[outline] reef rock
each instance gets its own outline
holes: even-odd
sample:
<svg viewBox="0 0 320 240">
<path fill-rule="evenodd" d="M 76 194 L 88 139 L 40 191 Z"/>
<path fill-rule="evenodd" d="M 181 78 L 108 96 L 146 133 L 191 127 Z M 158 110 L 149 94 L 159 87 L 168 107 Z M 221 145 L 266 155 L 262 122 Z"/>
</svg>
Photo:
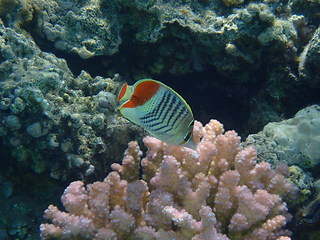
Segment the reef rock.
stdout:
<svg viewBox="0 0 320 240">
<path fill-rule="evenodd" d="M 202 70 L 205 65 L 213 65 L 222 71 L 237 71 L 243 66 L 253 66 L 261 55 L 263 49 L 272 43 L 279 52 L 280 45 L 295 52 L 294 42 L 298 34 L 292 16 L 281 14 L 288 11 L 288 7 L 274 1 L 244 4 L 243 1 L 234 1 L 230 0 L 220 1 L 125 1 L 121 0 L 109 1 L 64 1 L 32 0 L 38 11 L 38 24 L 40 35 L 53 42 L 57 49 L 68 52 L 74 52 L 84 59 L 96 56 L 111 55 L 119 51 L 120 44 L 124 52 L 132 51 L 136 54 L 141 54 L 142 67 L 148 66 L 148 70 L 154 73 L 158 73 L 165 69 L 173 73 L 185 73 Z M 158 57 L 150 62 L 152 55 Z M 260 46 L 258 51 L 250 51 Z"/>
<path fill-rule="evenodd" d="M 312 88 L 320 89 L 320 71 L 319 67 L 320 61 L 320 28 L 318 28 L 315 32 L 312 38 L 305 48 L 301 55 L 300 56 L 299 69 L 300 73 Z"/>
<path fill-rule="evenodd" d="M 286 161 L 290 167 L 290 178 L 299 188 L 298 198 L 290 204 L 298 207 L 294 220 L 295 224 L 300 226 L 300 230 L 302 230 L 305 235 L 302 234 L 303 238 L 309 234 L 304 231 L 310 225 L 316 226 L 319 222 L 319 212 L 316 206 L 319 206 L 319 198 L 320 194 L 319 181 L 320 151 L 320 105 L 313 105 L 300 110 L 293 118 L 278 122 L 273 122 L 266 125 L 262 131 L 256 134 L 249 135 L 246 140 L 245 145 L 254 145 L 257 149 L 259 161 L 268 161 L 274 166 L 280 162 Z"/>
<path fill-rule="evenodd" d="M 320 105 L 314 105 L 299 111 L 293 118 L 279 122 L 273 122 L 266 125 L 262 131 L 256 134 L 249 135 L 246 141 L 247 144 L 254 144 L 257 148 L 261 160 L 276 162 L 285 160 L 290 165 L 297 165 L 305 170 L 313 170 L 320 162 Z"/>
<path fill-rule="evenodd" d="M 5 27 L 4 23 L 0 20 L 0 109 L 0 132 L 1 150 L 13 156 L 19 163 L 30 168 L 37 173 L 49 172 L 53 178 L 64 179 L 69 175 L 74 174 L 81 178 L 96 173 L 96 169 L 100 169 L 100 174 L 104 174 L 110 164 L 121 155 L 127 141 L 131 140 L 137 134 L 142 131 L 117 115 L 115 94 L 120 84 L 120 78 L 117 74 L 113 79 L 100 77 L 93 78 L 84 71 L 76 78 L 69 69 L 65 60 L 58 58 L 54 55 L 40 50 L 31 37 L 16 29 Z"/>
</svg>

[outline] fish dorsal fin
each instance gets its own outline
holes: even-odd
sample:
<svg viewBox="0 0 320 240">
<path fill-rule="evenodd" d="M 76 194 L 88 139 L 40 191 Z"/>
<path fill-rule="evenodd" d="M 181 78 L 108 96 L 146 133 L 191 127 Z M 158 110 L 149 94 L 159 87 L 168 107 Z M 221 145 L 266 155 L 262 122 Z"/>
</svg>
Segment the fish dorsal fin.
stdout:
<svg viewBox="0 0 320 240">
<path fill-rule="evenodd" d="M 131 95 L 130 100 L 123 104 L 120 108 L 135 108 L 139 106 L 141 106 L 153 97 L 161 86 L 158 82 L 150 79 L 144 79 L 137 82 L 133 85 L 133 92 Z"/>
<path fill-rule="evenodd" d="M 137 82 L 132 86 L 133 90 L 133 92 L 131 95 L 130 99 L 123 103 L 120 107 L 120 111 L 122 115 L 131 121 L 136 124 L 141 125 L 139 118 L 145 113 L 141 112 L 141 107 L 142 107 L 144 103 L 145 103 L 153 97 L 161 86 L 157 81 L 150 79 L 142 79 Z"/>
<path fill-rule="evenodd" d="M 127 82 L 121 87 L 121 88 L 118 95 L 117 100 L 120 101 L 125 101 L 130 99 L 133 93 L 133 86 L 129 86 Z"/>
</svg>

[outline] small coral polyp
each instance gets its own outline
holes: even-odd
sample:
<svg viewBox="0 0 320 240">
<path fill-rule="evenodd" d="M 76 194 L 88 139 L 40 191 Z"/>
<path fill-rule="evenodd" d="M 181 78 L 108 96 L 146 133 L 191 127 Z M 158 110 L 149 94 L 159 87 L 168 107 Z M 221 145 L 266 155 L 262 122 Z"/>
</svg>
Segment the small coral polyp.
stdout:
<svg viewBox="0 0 320 240">
<path fill-rule="evenodd" d="M 194 134 L 194 139 L 197 145 L 196 151 L 183 147 L 172 146 L 152 137 L 144 137 L 144 144 L 148 149 L 145 157 L 141 159 L 142 153 L 137 143 L 133 141 L 129 143 L 121 165 L 116 163 L 112 165 L 113 171 L 101 182 L 97 181 L 86 186 L 80 181 L 73 182 L 66 189 L 61 199 L 67 212 L 61 211 L 51 204 L 45 212 L 45 216 L 52 224 L 45 223 L 40 226 L 42 239 L 60 238 L 65 239 L 92 239 L 96 240 L 107 239 L 203 239 L 226 240 L 230 239 L 257 240 L 290 240 L 290 232 L 283 228 L 291 217 L 282 197 L 293 197 L 296 191 L 296 187 L 287 181 L 288 167 L 284 165 L 280 165 L 273 170 L 268 163 L 264 162 L 257 163 L 257 153 L 253 147 L 241 148 L 240 143 L 240 138 L 235 131 L 228 131 L 224 133 L 223 125 L 212 119 L 205 127 L 199 122 L 195 121 Z M 139 173 L 140 164 L 143 172 L 142 177 Z"/>
</svg>

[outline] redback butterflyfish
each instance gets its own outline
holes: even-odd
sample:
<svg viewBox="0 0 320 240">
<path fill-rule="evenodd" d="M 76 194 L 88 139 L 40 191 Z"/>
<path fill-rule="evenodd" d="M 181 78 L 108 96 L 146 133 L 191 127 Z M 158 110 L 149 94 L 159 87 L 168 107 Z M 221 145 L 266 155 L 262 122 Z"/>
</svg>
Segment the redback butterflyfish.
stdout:
<svg viewBox="0 0 320 240">
<path fill-rule="evenodd" d="M 172 89 L 164 84 L 158 81 L 150 79 L 143 79 L 136 82 L 133 86 L 129 86 L 126 82 L 122 87 L 118 96 L 118 101 L 125 101 L 120 107 L 120 111 L 123 116 L 132 122 L 142 127 L 153 136 L 164 142 L 172 145 L 183 146 L 194 149 L 197 148 L 193 140 L 193 131 L 194 117 L 191 109 L 184 99 Z"/>
</svg>

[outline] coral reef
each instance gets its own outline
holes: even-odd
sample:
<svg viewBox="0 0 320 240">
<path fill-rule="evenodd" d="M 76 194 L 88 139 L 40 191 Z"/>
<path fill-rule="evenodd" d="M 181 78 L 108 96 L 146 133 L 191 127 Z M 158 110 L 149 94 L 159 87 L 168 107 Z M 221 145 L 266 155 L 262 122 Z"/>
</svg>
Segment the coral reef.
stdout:
<svg viewBox="0 0 320 240">
<path fill-rule="evenodd" d="M 77 53 L 81 58 L 85 59 L 90 58 L 96 55 L 101 55 L 106 54 L 110 55 L 116 52 L 121 42 L 121 39 L 119 33 L 121 29 L 119 20 L 115 14 L 115 10 L 112 8 L 105 8 L 101 6 L 100 1 L 83 1 L 79 2 L 69 1 L 58 1 L 36 0 L 32 2 L 38 7 L 40 16 L 41 32 L 45 35 L 48 40 L 55 42 L 55 47 L 60 50 L 65 50 Z"/>
<path fill-rule="evenodd" d="M 295 215 L 295 223 L 307 237 L 306 229 L 311 226 L 317 226 L 319 223 L 319 212 L 317 209 L 319 205 L 319 196 L 320 192 L 319 183 L 320 171 L 319 173 L 320 159 L 320 151 L 319 147 L 320 143 L 320 105 L 313 105 L 300 110 L 293 118 L 278 122 L 270 123 L 264 127 L 263 131 L 256 134 L 249 135 L 245 145 L 254 145 L 257 149 L 259 161 L 268 161 L 271 165 L 275 165 L 280 162 L 285 161 L 290 165 L 291 180 L 295 185 L 299 187 L 299 191 L 297 199 L 292 204 L 298 208 Z"/>
<path fill-rule="evenodd" d="M 49 172 L 52 177 L 58 179 L 64 179 L 73 174 L 83 177 L 96 173 L 94 169 L 100 169 L 100 174 L 104 175 L 110 162 L 114 162 L 113 158 L 121 156 L 126 143 L 135 135 L 141 133 L 139 129 L 118 116 L 116 109 L 116 100 L 114 95 L 121 83 L 118 74 L 113 78 L 92 77 L 84 70 L 77 78 L 72 74 L 65 61 L 49 53 L 42 52 L 31 38 L 18 31 L 5 27 L 0 19 L 0 51 L 1 55 L 0 70 L 0 132 L 1 150 L 11 153 L 19 164 L 27 166 L 37 173 Z"/>
<path fill-rule="evenodd" d="M 296 202 L 296 204 L 309 200 L 315 193 L 311 194 L 311 190 L 314 189 L 314 180 L 320 176 L 319 174 L 318 167 L 320 163 L 320 151 L 319 147 L 320 141 L 320 105 L 313 105 L 299 111 L 293 118 L 278 122 L 272 122 L 266 125 L 262 131 L 256 134 L 249 135 L 246 140 L 246 145 L 254 145 L 257 149 L 259 156 L 259 161 L 268 161 L 271 165 L 275 165 L 282 161 L 286 161 L 290 168 L 292 181 L 300 188 L 300 196 Z"/>
<path fill-rule="evenodd" d="M 271 162 L 272 164 L 277 163 L 280 161 L 286 161 L 290 165 L 296 165 L 306 171 L 310 171 L 320 164 L 320 151 L 319 147 L 320 141 L 320 105 L 313 105 L 299 111 L 294 117 L 280 122 L 273 122 L 266 125 L 262 131 L 256 134 L 249 135 L 245 142 L 249 145 L 254 144 L 258 151 L 260 160 Z"/>
<path fill-rule="evenodd" d="M 0 17 L 3 21 L 7 23 L 13 27 L 20 26 L 27 26 L 31 22 L 33 18 L 34 10 L 32 2 L 32 0 L 0 0 Z"/>
<path fill-rule="evenodd" d="M 29 12 L 28 19 L 32 19 L 31 27 L 23 28 L 37 39 L 37 43 L 41 46 L 49 47 L 49 51 L 75 55 L 83 59 L 98 59 L 99 70 L 98 75 L 112 76 L 116 73 L 138 80 L 142 77 L 156 77 L 163 74 L 171 74 L 176 75 L 203 72 L 209 75 L 205 83 L 198 87 L 200 92 L 206 89 L 221 93 L 221 102 L 227 102 L 229 97 L 241 96 L 235 107 L 236 111 L 245 111 L 250 104 L 250 112 L 245 120 L 233 124 L 229 127 L 233 129 L 237 127 L 246 134 L 258 131 L 270 121 L 279 121 L 282 113 L 286 117 L 292 114 L 306 104 L 314 103 L 318 91 L 313 90 L 312 76 L 317 76 L 317 68 L 313 68 L 311 63 L 306 65 L 305 74 L 298 70 L 298 58 L 304 47 L 308 50 L 310 45 L 315 45 L 316 37 L 308 44 L 319 20 L 314 9 L 319 8 L 319 2 L 297 0 L 288 2 L 278 1 L 248 2 L 240 0 L 208 1 L 165 1 L 161 0 L 153 1 L 76 1 L 21 0 L 17 1 L 3 0 L 4 4 L 14 5 L 17 10 L 6 13 L 8 25 L 20 25 L 15 23 L 20 16 L 19 9 Z M 220 110 L 211 110 L 210 114 L 228 124 L 223 115 L 231 116 L 235 112 L 231 110 L 218 116 Z M 184 83 L 189 76 L 181 77 L 182 84 L 194 84 L 197 80 Z M 311 46 L 308 56 L 309 62 L 314 59 L 311 52 L 316 53 Z M 209 112 L 208 107 L 199 107 L 199 112 Z M 95 64 L 91 65 L 88 60 L 88 65 L 95 69 Z M 307 76 L 308 81 L 304 81 L 302 76 Z M 302 67 L 304 61 L 299 61 Z M 192 93 L 190 99 L 195 98 Z M 193 100 L 198 104 L 197 99 Z"/>
<path fill-rule="evenodd" d="M 60 182 L 64 180 L 69 182 L 75 179 L 104 177 L 114 159 L 120 159 L 128 141 L 138 136 L 141 140 L 142 130 L 117 115 L 115 92 L 122 83 L 118 74 L 114 78 L 92 77 L 84 70 L 77 78 L 73 75 L 64 59 L 58 58 L 53 54 L 41 51 L 29 34 L 17 27 L 7 27 L 10 18 L 1 16 L 0 23 L 0 151 L 1 155 L 0 182 L 0 200 L 2 204 L 0 210 L 0 239 L 36 239 L 37 231 L 42 209 L 52 201 L 54 189 L 65 184 Z M 48 186 L 47 191 L 43 192 L 43 187 L 38 187 L 42 182 Z M 12 11 L 20 9 L 17 4 Z M 1 1 L 0 5 L 6 3 L 10 1 Z M 58 181 L 49 180 L 50 176 Z M 5 16 L 11 16 L 9 10 Z M 45 196 L 39 195 L 40 190 Z M 20 1 L 11 1 L 15 4 Z"/>
<path fill-rule="evenodd" d="M 229 239 L 256 240 L 289 240 L 290 231 L 284 229 L 285 225 L 291 218 L 286 205 L 282 198 L 295 196 L 295 186 L 287 181 L 288 167 L 282 164 L 272 170 L 267 162 L 256 163 L 257 156 L 254 147 L 241 148 L 240 143 L 240 138 L 235 131 L 224 132 L 222 124 L 215 120 L 211 120 L 204 128 L 201 123 L 196 121 L 194 131 L 194 138 L 197 145 L 197 151 L 182 147 L 168 145 L 152 137 L 144 137 L 144 143 L 148 150 L 145 157 L 141 161 L 143 175 L 140 179 L 139 167 L 142 154 L 136 141 L 130 142 L 121 165 L 116 163 L 112 165 L 113 171 L 102 181 L 95 182 L 86 186 L 80 181 L 72 182 L 65 190 L 61 200 L 67 212 L 61 211 L 51 204 L 45 212 L 45 218 L 51 220 L 52 224 L 45 223 L 40 226 L 42 239 L 58 238 L 65 239 L 181 239 L 206 239 L 225 240 Z"/>
<path fill-rule="evenodd" d="M 305 46 L 304 50 L 301 54 L 299 58 L 299 71 L 305 81 L 307 81 L 308 85 L 309 85 L 317 91 L 319 91 L 320 81 L 320 72 L 318 67 L 320 63 L 320 28 L 318 28 L 315 32 L 309 43 Z"/>
<path fill-rule="evenodd" d="M 215 92 L 223 92 L 221 102 L 227 102 L 229 96 L 235 97 L 244 92 L 251 92 L 240 97 L 235 109 L 244 111 L 250 103 L 251 113 L 247 125 L 243 120 L 229 127 L 234 129 L 240 125 L 248 133 L 259 131 L 270 120 L 279 121 L 283 112 L 287 116 L 295 112 L 306 103 L 314 102 L 313 97 L 306 93 L 311 86 L 301 79 L 298 70 L 298 63 L 297 59 L 303 48 L 309 42 L 317 22 L 317 14 L 307 14 L 320 6 L 317 1 L 302 1 L 298 0 L 289 2 L 277 1 L 248 2 L 239 0 L 209 1 L 184 1 L 180 0 L 168 1 L 125 1 L 121 0 L 111 1 L 83 1 L 79 2 L 58 0 L 54 1 L 42 0 L 32 0 L 35 12 L 34 26 L 29 29 L 30 33 L 38 38 L 40 44 L 49 45 L 65 53 L 75 54 L 83 59 L 87 59 L 101 56 L 99 63 L 109 76 L 119 73 L 137 80 L 143 77 L 154 77 L 166 74 L 178 75 L 203 72 L 209 75 L 205 83 L 198 87 L 200 92 L 209 88 Z M 215 118 L 224 119 L 217 115 L 218 110 L 210 110 Z M 180 79 L 185 86 L 188 75 Z M 208 112 L 208 108 L 203 107 L 197 111 Z M 230 116 L 234 112 L 230 110 L 226 115 Z M 311 70 L 310 76 L 317 70 Z M 237 86 L 245 90 L 240 92 Z M 194 85 L 195 80 L 188 83 Z M 190 99 L 195 97 L 191 94 Z M 272 115 L 271 120 L 268 113 Z"/>
<path fill-rule="evenodd" d="M 20 168 L 13 163 L 8 164 L 7 161 L 12 161 L 12 159 L 5 157 L 1 151 L 1 158 L 0 187 L 0 239 L 3 240 L 16 239 L 35 240 L 39 239 L 39 225 L 42 220 L 42 213 L 44 208 L 53 201 L 59 204 L 55 197 L 62 192 L 66 184 L 60 182 L 42 174 L 41 178 L 32 172 L 25 168 Z M 48 189 L 45 191 L 42 189 Z"/>
<path fill-rule="evenodd" d="M 227 128 L 236 129 L 242 135 L 258 131 L 270 121 L 278 121 L 294 113 L 303 106 L 319 101 L 319 28 L 319 0 L 265 1 L 224 0 L 220 1 L 196 0 L 73 1 L 53 0 L 0 0 L 0 148 L 2 164 L 0 174 L 3 195 L 0 200 L 6 203 L 0 210 L 0 239 L 37 239 L 30 235 L 31 227 L 40 219 L 36 209 L 40 202 L 35 185 L 50 176 L 58 181 L 89 180 L 105 176 L 111 161 L 120 158 L 128 140 L 142 139 L 142 131 L 117 115 L 114 95 L 122 80 L 117 73 L 129 80 L 145 77 L 154 77 L 178 89 L 183 86 L 183 94 L 194 109 L 196 117 L 206 121 L 213 116 L 226 124 Z M 301 188 L 297 203 L 313 200 L 303 211 L 302 221 L 316 225 L 319 213 L 312 210 L 318 206 L 319 185 L 316 150 L 309 160 L 310 148 L 302 149 L 303 154 L 271 145 L 276 143 L 272 140 L 264 153 L 259 146 L 269 143 L 255 141 L 260 156 L 269 161 L 269 156 L 278 163 L 279 157 L 269 153 L 275 151 L 297 154 L 293 160 L 287 157 L 281 160 L 295 161 L 298 165 L 290 166 L 291 179 Z M 293 131 L 292 141 L 280 139 L 287 147 L 302 146 L 300 142 L 294 140 L 298 131 Z M 26 179 L 26 174 L 35 174 L 24 188 L 25 192 L 19 190 Z M 32 202 L 24 204 L 23 199 L 32 195 Z M 304 130 L 304 124 L 312 128 L 309 123 L 302 122 L 298 125 Z M 171 223 L 175 231 L 181 228 L 177 223 Z M 147 192 L 151 192 L 154 187 L 149 183 Z M 225 232 L 215 225 L 219 234 Z M 216 213 L 217 225 L 221 220 Z M 46 195 L 50 195 L 51 188 L 46 191 Z M 12 214 L 6 209 L 15 209 Z M 194 218 L 200 224 L 200 218 Z"/>
<path fill-rule="evenodd" d="M 282 12 L 288 11 L 289 6 L 281 6 L 282 4 L 274 1 L 270 2 L 242 4 L 243 1 L 145 1 L 84 1 L 80 3 L 76 2 L 37 0 L 33 0 L 39 11 L 39 25 L 40 31 L 48 40 L 52 41 L 57 49 L 70 52 L 75 52 L 83 59 L 104 55 L 111 55 L 119 51 L 119 45 L 126 44 L 127 38 L 124 34 L 130 32 L 138 43 L 137 47 L 147 43 L 155 43 L 164 40 L 158 51 L 157 61 L 150 66 L 150 60 L 148 65 L 153 74 L 163 70 L 166 64 L 165 60 L 171 58 L 172 66 L 165 70 L 177 73 L 185 73 L 195 70 L 200 70 L 208 64 L 213 65 L 223 71 L 233 71 L 238 70 L 243 66 L 252 66 L 255 60 L 261 55 L 261 51 L 248 51 L 258 44 L 265 46 L 272 42 L 276 42 L 289 48 L 294 48 L 294 43 L 297 39 L 297 31 L 294 25 L 295 14 L 279 17 Z M 171 41 L 169 46 L 164 39 L 178 39 L 180 48 L 189 49 L 188 53 L 181 51 L 177 52 Z M 224 5 L 230 6 L 229 10 Z M 125 10 L 127 14 L 122 14 Z M 72 33 L 76 33 L 76 37 Z"/>
</svg>

